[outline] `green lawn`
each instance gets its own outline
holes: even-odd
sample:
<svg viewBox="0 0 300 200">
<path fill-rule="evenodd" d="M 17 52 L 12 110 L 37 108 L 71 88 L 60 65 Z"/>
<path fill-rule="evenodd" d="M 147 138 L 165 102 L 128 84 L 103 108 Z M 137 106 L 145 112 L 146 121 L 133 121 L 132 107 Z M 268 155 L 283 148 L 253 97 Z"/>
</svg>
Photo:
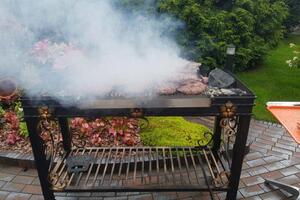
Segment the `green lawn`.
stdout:
<svg viewBox="0 0 300 200">
<path fill-rule="evenodd" d="M 265 120 L 271 121 L 275 121 L 275 119 L 265 108 L 266 102 L 271 101 L 300 101 L 300 69 L 289 68 L 285 61 L 293 57 L 293 50 L 289 46 L 290 43 L 294 43 L 300 46 L 300 36 L 291 36 L 285 40 L 274 50 L 270 51 L 263 64 L 256 69 L 238 74 L 238 76 L 242 82 L 244 82 L 255 94 L 257 96 L 256 105 L 254 109 L 255 118 Z"/>
<path fill-rule="evenodd" d="M 293 50 L 289 46 L 290 43 L 294 43 L 300 45 L 300 36 L 291 36 L 285 40 L 275 49 L 269 52 L 269 54 L 262 65 L 253 70 L 241 73 L 237 76 L 254 92 L 257 97 L 256 104 L 254 111 L 255 117 L 262 120 L 275 121 L 275 119 L 265 108 L 266 102 L 271 101 L 300 101 L 300 69 L 289 68 L 285 61 L 293 57 Z M 181 117 L 149 117 L 150 126 L 141 132 L 141 140 L 145 146 L 184 146 L 197 145 L 197 140 L 209 140 L 204 137 L 204 133 L 209 131 L 206 127 L 187 121 Z"/>
</svg>

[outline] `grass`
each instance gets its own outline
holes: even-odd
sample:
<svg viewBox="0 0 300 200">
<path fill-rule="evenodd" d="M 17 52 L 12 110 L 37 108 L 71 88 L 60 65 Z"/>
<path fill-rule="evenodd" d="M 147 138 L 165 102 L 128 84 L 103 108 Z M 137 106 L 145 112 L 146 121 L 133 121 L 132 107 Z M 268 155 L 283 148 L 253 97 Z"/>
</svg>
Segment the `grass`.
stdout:
<svg viewBox="0 0 300 200">
<path fill-rule="evenodd" d="M 255 94 L 257 96 L 256 105 L 254 109 L 255 118 L 262 120 L 273 121 L 277 120 L 266 110 L 265 106 L 267 101 L 300 101 L 300 69 L 289 68 L 285 61 L 294 57 L 293 50 L 289 46 L 290 43 L 294 43 L 300 46 L 300 36 L 289 36 L 286 40 L 282 41 L 276 49 L 270 51 L 263 64 L 255 69 L 237 74 L 240 80 L 247 85 Z M 204 132 L 210 132 L 209 129 L 201 125 L 187 121 L 181 117 L 149 117 L 149 127 L 143 130 L 141 134 L 142 143 L 146 146 L 196 146 L 198 140 L 204 140 L 208 141 L 210 139 L 204 138 Z"/>
<path fill-rule="evenodd" d="M 212 132 L 206 127 L 186 120 L 182 117 L 149 117 L 149 126 L 143 130 L 142 129 L 141 135 L 141 139 L 142 143 L 146 146 L 198 146 L 197 140 L 204 140 L 208 142 L 210 138 L 205 138 L 204 135 L 205 132 Z"/>
<path fill-rule="evenodd" d="M 262 120 L 273 121 L 277 120 L 265 109 L 266 102 L 271 101 L 300 101 L 300 69 L 293 68 L 289 68 L 287 64 L 286 65 L 286 60 L 290 59 L 294 57 L 293 50 L 289 46 L 290 43 L 295 43 L 296 45 L 300 45 L 300 36 L 291 35 L 286 40 L 282 41 L 276 49 L 270 51 L 263 64 L 255 69 L 250 71 L 243 72 L 238 74 L 239 79 L 247 85 L 255 94 L 257 96 L 256 105 L 254 109 L 255 118 Z"/>
</svg>

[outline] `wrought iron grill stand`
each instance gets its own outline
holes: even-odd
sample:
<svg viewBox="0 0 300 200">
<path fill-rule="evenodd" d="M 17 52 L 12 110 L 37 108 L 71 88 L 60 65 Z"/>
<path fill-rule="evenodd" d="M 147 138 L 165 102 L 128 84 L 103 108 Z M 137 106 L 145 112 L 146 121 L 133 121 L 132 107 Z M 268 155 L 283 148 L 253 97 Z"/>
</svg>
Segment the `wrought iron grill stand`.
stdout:
<svg viewBox="0 0 300 200">
<path fill-rule="evenodd" d="M 248 94 L 237 96 L 222 96 L 212 97 L 202 96 L 196 99 L 200 106 L 166 106 L 140 107 L 135 109 L 131 107 L 104 108 L 98 105 L 93 107 L 82 109 L 71 107 L 64 107 L 50 99 L 37 99 L 22 97 L 21 99 L 34 155 L 37 169 L 43 193 L 45 199 L 55 199 L 54 192 L 83 192 L 91 191 L 106 192 L 145 191 L 208 191 L 213 199 L 212 192 L 217 191 L 227 191 L 226 200 L 232 200 L 236 199 L 239 182 L 251 115 L 255 97 L 244 85 L 237 81 L 236 87 L 244 90 Z M 212 147 L 201 145 L 194 147 L 130 147 L 72 148 L 72 134 L 69 129 L 68 117 L 84 117 L 125 116 L 135 117 L 152 116 L 215 116 L 215 126 L 213 134 L 213 143 Z M 55 143 L 53 137 L 50 155 L 45 152 L 46 148 L 45 143 L 41 137 L 40 132 L 41 120 L 57 121 L 61 130 L 62 142 Z M 68 172 L 67 159 L 77 155 L 90 158 L 86 171 Z M 229 140 L 233 140 L 233 146 L 231 159 L 229 159 L 227 150 Z M 61 146 L 63 150 L 62 154 L 55 150 Z"/>
</svg>

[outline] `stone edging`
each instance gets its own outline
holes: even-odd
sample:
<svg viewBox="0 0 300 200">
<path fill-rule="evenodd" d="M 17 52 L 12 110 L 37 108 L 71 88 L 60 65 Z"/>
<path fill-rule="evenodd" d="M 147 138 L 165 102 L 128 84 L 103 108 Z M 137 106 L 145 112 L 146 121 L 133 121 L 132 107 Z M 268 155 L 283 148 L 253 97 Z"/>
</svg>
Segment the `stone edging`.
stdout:
<svg viewBox="0 0 300 200">
<path fill-rule="evenodd" d="M 35 168 L 35 163 L 34 159 L 33 154 L 28 154 L 12 152 L 1 152 L 0 150 L 0 164 L 6 164 L 14 166 L 17 166 L 25 168 Z M 253 122 L 270 126 L 271 127 L 283 128 L 281 124 L 274 123 L 260 120 L 252 119 L 252 123 Z"/>
<path fill-rule="evenodd" d="M 281 124 L 277 123 L 271 122 L 260 120 L 252 119 L 253 122 L 254 120 L 254 122 L 262 124 L 267 125 L 270 127 L 284 128 Z"/>
<path fill-rule="evenodd" d="M 0 164 L 4 164 L 21 167 L 26 168 L 35 168 L 35 163 L 34 159 L 33 154 L 28 154 L 12 152 L 0 152 Z"/>
</svg>

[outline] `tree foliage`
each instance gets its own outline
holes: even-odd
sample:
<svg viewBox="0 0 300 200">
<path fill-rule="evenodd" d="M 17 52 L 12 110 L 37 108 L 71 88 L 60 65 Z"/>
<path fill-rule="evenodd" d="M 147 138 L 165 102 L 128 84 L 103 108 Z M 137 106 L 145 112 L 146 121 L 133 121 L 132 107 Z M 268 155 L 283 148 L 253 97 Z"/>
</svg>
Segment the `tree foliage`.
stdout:
<svg viewBox="0 0 300 200">
<path fill-rule="evenodd" d="M 224 66 L 226 55 L 226 47 L 230 44 L 234 44 L 237 48 L 237 52 L 235 64 L 236 70 L 244 70 L 254 66 L 261 61 L 268 48 L 275 46 L 283 36 L 285 30 L 283 24 L 288 15 L 288 7 L 285 3 L 286 0 L 186 0 L 142 0 L 138 1 L 132 0 L 123 0 L 123 6 L 129 11 L 134 12 L 135 8 L 150 11 L 155 16 L 167 14 L 182 22 L 185 26 L 177 30 L 176 38 L 182 49 L 182 55 L 187 58 L 204 64 L 212 68 Z M 146 5 L 146 8 L 142 5 Z"/>
<path fill-rule="evenodd" d="M 285 0 L 285 1 L 289 8 L 290 13 L 289 16 L 286 21 L 285 24 L 289 30 L 291 30 L 295 27 L 300 25 L 300 1 L 298 0 Z"/>
<path fill-rule="evenodd" d="M 169 13 L 185 22 L 186 26 L 184 30 L 178 34 L 178 42 L 184 49 L 184 54 L 189 58 L 203 63 L 211 67 L 218 67 L 223 66 L 226 58 L 225 52 L 228 44 L 233 44 L 237 46 L 236 67 L 237 70 L 244 70 L 254 66 L 259 63 L 269 47 L 275 46 L 283 36 L 284 30 L 283 23 L 287 16 L 288 12 L 287 7 L 282 0 L 276 0 L 272 1 L 266 0 L 236 0 L 232 7 L 228 6 L 224 0 L 221 6 L 218 1 L 202 0 L 161 0 L 159 4 L 159 11 Z"/>
</svg>

